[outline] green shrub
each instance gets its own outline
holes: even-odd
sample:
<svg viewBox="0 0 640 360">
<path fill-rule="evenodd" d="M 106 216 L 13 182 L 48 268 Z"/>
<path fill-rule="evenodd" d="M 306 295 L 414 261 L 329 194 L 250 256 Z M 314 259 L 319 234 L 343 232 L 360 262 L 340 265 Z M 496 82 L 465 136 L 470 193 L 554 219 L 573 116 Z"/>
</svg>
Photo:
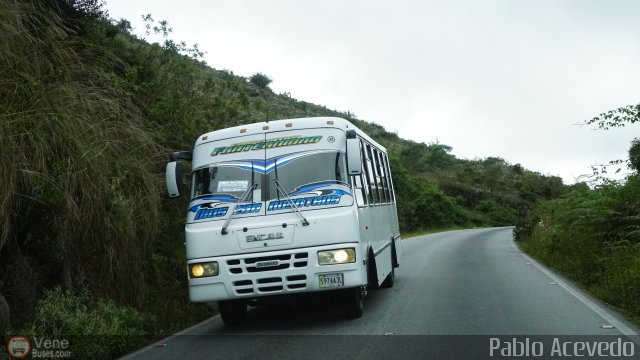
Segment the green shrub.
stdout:
<svg viewBox="0 0 640 360">
<path fill-rule="evenodd" d="M 156 328 L 156 322 L 154 317 L 148 314 L 142 313 L 132 308 L 120 306 L 109 300 L 101 299 L 94 302 L 86 289 L 80 292 L 65 291 L 58 288 L 48 291 L 37 307 L 34 328 L 34 336 L 60 336 L 69 338 L 71 352 L 75 358 L 109 359 L 114 358 L 136 348 L 150 339 Z"/>
<path fill-rule="evenodd" d="M 266 75 L 265 75 L 261 73 L 256 73 L 250 77 L 250 82 L 255 85 L 261 88 L 266 89 L 272 81 L 272 79 Z"/>
<path fill-rule="evenodd" d="M 475 210 L 482 213 L 486 216 L 487 223 L 492 226 L 507 226 L 516 224 L 517 220 L 516 212 L 514 209 L 497 202 L 497 201 L 493 199 L 481 200 Z"/>
</svg>

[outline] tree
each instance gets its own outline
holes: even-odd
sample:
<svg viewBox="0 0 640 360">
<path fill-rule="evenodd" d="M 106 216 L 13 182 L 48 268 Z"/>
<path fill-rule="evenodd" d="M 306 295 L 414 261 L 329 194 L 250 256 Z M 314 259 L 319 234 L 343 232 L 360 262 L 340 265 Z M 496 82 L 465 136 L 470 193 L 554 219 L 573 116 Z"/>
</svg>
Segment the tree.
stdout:
<svg viewBox="0 0 640 360">
<path fill-rule="evenodd" d="M 257 73 L 253 75 L 252 75 L 250 79 L 250 82 L 259 87 L 264 89 L 268 88 L 269 85 L 272 81 L 272 79 L 266 75 L 261 73 Z"/>
<path fill-rule="evenodd" d="M 589 120 L 585 121 L 585 124 L 590 125 L 597 123 L 600 129 L 607 130 L 611 127 L 622 127 L 626 125 L 625 123 L 633 123 L 640 122 L 640 104 L 635 105 L 629 105 L 605 112 Z"/>
<path fill-rule="evenodd" d="M 78 11 L 76 14 L 82 16 L 87 16 L 97 18 L 108 18 L 108 12 L 104 9 L 105 1 L 103 0 L 64 0 L 63 3 L 66 3 Z"/>
<path fill-rule="evenodd" d="M 587 125 L 597 124 L 600 129 L 607 130 L 613 127 L 623 127 L 628 124 L 632 124 L 640 122 L 640 103 L 636 105 L 629 105 L 605 112 L 589 120 L 583 122 Z M 640 172 L 640 139 L 636 138 L 632 142 L 629 152 L 629 159 L 625 161 L 620 159 L 611 161 L 607 164 L 592 165 L 592 169 L 597 181 L 603 178 L 600 174 L 607 174 L 607 167 L 622 164 L 626 162 L 627 166 L 631 169 Z M 621 172 L 623 168 L 619 167 L 615 173 Z"/>
<path fill-rule="evenodd" d="M 629 167 L 639 173 L 640 173 L 640 138 L 635 138 L 632 142 L 632 144 L 629 150 Z"/>
</svg>

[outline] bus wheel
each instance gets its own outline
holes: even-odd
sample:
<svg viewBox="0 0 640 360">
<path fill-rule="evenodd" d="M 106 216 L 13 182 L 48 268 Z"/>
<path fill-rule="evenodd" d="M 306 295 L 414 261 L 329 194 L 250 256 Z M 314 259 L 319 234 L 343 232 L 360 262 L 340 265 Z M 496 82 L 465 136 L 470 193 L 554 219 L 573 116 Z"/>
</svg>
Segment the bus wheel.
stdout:
<svg viewBox="0 0 640 360">
<path fill-rule="evenodd" d="M 364 301 L 366 290 L 362 286 L 358 287 L 347 289 L 343 292 L 344 297 L 343 301 L 345 317 L 351 319 L 359 318 L 362 316 L 364 309 Z"/>
<path fill-rule="evenodd" d="M 219 301 L 218 306 L 221 317 L 223 322 L 228 326 L 232 326 L 237 325 L 243 323 L 246 317 L 247 311 L 247 304 L 245 301 L 237 300 L 228 300 L 224 301 Z"/>
</svg>

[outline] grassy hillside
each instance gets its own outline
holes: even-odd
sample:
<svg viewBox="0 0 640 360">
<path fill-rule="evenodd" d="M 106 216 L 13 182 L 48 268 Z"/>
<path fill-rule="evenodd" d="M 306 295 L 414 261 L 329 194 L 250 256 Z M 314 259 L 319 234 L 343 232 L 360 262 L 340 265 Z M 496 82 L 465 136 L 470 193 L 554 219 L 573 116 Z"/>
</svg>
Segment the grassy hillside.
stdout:
<svg viewBox="0 0 640 360">
<path fill-rule="evenodd" d="M 198 134 L 230 126 L 271 119 L 327 115 L 347 118 L 389 149 L 403 232 L 452 227 L 512 225 L 538 202 L 555 198 L 569 191 L 558 177 L 544 176 L 497 158 L 463 160 L 451 155 L 451 148 L 442 144 L 425 144 L 403 139 L 379 126 L 346 114 L 279 94 L 226 71 L 214 70 L 203 63 L 200 49 L 170 40 L 167 24 L 147 19 L 151 31 L 165 37 L 163 44 L 150 44 L 131 35 L 127 21 L 114 23 L 107 19 L 96 0 L 0 0 L 0 143 L 4 152 L 0 160 L 0 316 L 0 330 L 8 335 L 28 332 L 81 335 L 140 335 L 129 339 L 113 336 L 101 343 L 75 345 L 76 354 L 100 354 L 109 359 L 145 340 L 183 327 L 209 314 L 206 307 L 188 303 L 182 235 L 187 199 L 169 200 L 164 197 L 163 170 L 170 151 L 189 149 Z"/>
</svg>

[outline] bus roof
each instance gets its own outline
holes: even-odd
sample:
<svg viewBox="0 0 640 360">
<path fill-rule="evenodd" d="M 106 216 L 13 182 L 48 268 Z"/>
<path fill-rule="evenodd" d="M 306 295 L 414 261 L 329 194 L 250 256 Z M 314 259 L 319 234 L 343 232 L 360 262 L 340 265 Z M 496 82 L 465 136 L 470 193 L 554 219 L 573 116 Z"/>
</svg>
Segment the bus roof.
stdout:
<svg viewBox="0 0 640 360">
<path fill-rule="evenodd" d="M 350 122 L 344 119 L 336 117 L 310 117 L 306 118 L 302 118 L 286 119 L 254 123 L 227 128 L 203 134 L 196 141 L 195 146 L 208 142 L 242 136 L 259 134 L 267 132 L 271 132 L 297 130 L 315 128 L 338 128 L 346 130 L 352 129 L 356 131 L 358 135 L 377 147 L 386 152 L 386 149 Z"/>
</svg>

